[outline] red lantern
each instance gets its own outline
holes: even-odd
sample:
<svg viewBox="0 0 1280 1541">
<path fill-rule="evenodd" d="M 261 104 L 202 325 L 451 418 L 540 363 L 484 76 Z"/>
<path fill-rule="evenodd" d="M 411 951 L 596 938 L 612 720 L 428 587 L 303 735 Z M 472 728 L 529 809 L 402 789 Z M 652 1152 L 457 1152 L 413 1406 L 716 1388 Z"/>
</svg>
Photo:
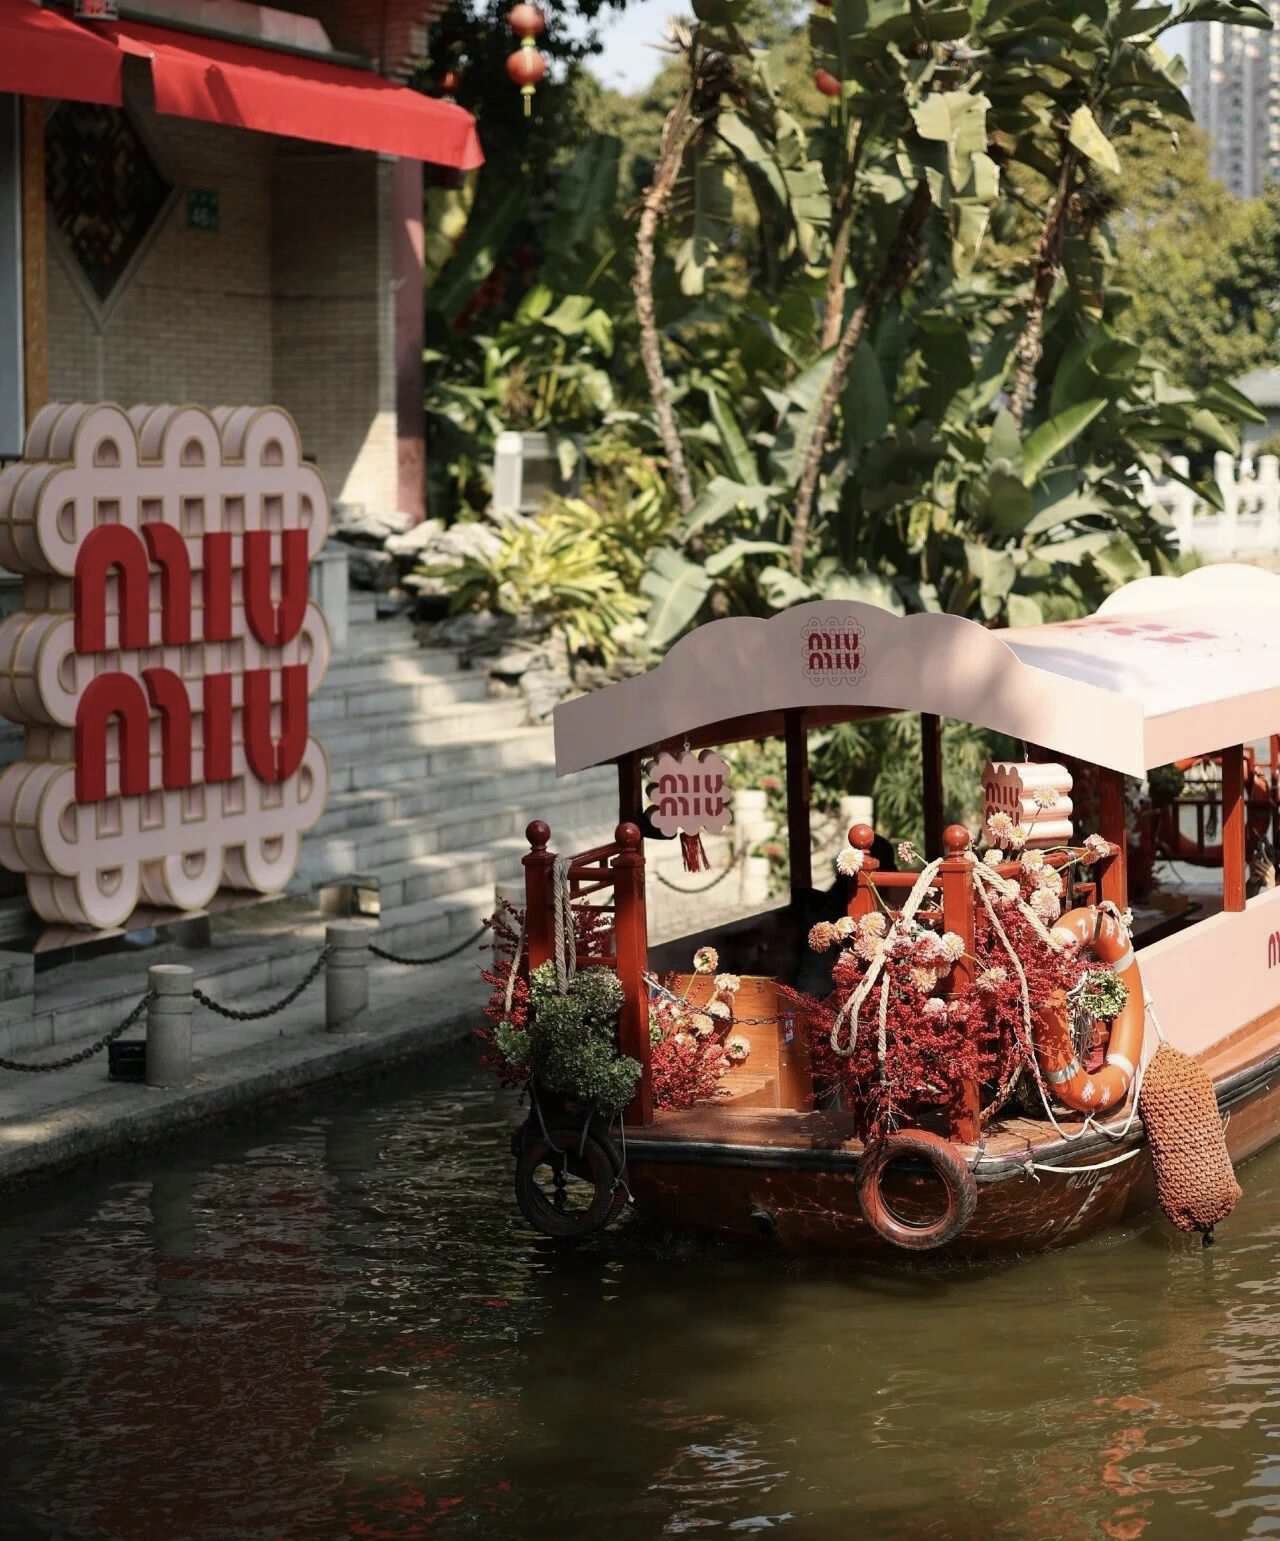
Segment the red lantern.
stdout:
<svg viewBox="0 0 1280 1541">
<path fill-rule="evenodd" d="M 508 23 L 521 41 L 520 49 L 508 57 L 506 67 L 509 79 L 520 88 L 524 99 L 524 115 L 530 117 L 532 98 L 538 84 L 545 78 L 548 63 L 536 47 L 536 40 L 545 30 L 544 17 L 539 9 L 526 1 L 513 7 L 508 17 Z"/>
<path fill-rule="evenodd" d="M 831 98 L 836 98 L 842 95 L 842 84 L 840 80 L 825 69 L 818 69 L 814 76 L 814 84 L 819 92 Z"/>
<path fill-rule="evenodd" d="M 542 34 L 545 29 L 545 19 L 537 6 L 529 3 L 518 3 L 509 14 L 508 23 L 517 36 L 523 40 L 527 38 L 536 38 Z"/>
</svg>

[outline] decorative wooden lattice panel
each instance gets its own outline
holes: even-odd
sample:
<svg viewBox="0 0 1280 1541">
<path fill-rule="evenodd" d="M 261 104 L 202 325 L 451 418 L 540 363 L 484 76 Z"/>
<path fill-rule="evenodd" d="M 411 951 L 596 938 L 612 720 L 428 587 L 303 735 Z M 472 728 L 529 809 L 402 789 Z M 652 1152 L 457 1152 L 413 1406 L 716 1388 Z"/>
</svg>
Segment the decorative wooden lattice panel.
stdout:
<svg viewBox="0 0 1280 1541">
<path fill-rule="evenodd" d="M 50 116 L 46 129 L 46 186 L 50 217 L 64 238 L 98 300 L 106 302 L 168 201 L 171 189 L 155 165 L 126 112 L 94 104 L 66 101 Z"/>
</svg>

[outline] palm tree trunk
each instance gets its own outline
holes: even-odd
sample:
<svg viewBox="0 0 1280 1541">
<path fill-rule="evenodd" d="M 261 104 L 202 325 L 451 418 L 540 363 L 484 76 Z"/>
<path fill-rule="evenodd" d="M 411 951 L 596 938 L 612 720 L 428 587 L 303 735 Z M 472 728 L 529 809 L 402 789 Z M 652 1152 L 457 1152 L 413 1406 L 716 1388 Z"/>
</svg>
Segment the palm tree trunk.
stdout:
<svg viewBox="0 0 1280 1541">
<path fill-rule="evenodd" d="M 883 266 L 868 287 L 840 337 L 817 412 L 797 490 L 790 547 L 790 568 L 797 576 L 802 572 L 813 504 L 822 460 L 828 443 L 832 421 L 853 357 L 869 323 L 876 315 L 885 297 L 904 288 L 919 260 L 919 236 L 930 206 L 927 186 L 922 181 L 903 214 Z"/>
<path fill-rule="evenodd" d="M 1036 249 L 1031 298 L 1014 354 L 1015 370 L 1009 408 L 1014 421 L 1021 427 L 1027 411 L 1034 402 L 1036 373 L 1043 351 L 1044 322 L 1059 268 L 1079 153 L 1071 145 L 1065 145 L 1054 201 Z"/>
<path fill-rule="evenodd" d="M 692 111 L 692 91 L 686 87 L 664 123 L 659 157 L 650 186 L 645 194 L 637 238 L 636 263 L 632 284 L 640 330 L 640 351 L 674 490 L 683 515 L 691 510 L 694 500 L 679 429 L 662 363 L 660 334 L 657 326 L 653 290 L 656 233 L 667 208 L 689 144 L 698 126 Z"/>
</svg>

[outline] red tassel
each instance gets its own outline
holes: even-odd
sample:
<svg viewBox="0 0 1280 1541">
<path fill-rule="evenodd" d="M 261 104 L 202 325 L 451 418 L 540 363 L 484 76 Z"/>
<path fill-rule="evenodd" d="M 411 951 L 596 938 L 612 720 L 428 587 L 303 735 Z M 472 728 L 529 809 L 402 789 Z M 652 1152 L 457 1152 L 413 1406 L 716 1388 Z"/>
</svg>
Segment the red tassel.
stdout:
<svg viewBox="0 0 1280 1541">
<path fill-rule="evenodd" d="M 696 872 L 702 870 L 709 870 L 710 864 L 700 834 L 691 834 L 682 832 L 679 837 L 682 850 L 684 869 L 689 872 Z"/>
</svg>

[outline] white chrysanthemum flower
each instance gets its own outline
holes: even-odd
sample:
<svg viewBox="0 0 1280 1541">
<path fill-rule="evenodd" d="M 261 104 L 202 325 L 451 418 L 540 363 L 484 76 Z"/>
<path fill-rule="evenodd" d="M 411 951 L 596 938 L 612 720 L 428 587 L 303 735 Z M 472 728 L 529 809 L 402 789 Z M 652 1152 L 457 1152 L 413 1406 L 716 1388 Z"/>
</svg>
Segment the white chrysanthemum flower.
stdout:
<svg viewBox="0 0 1280 1541">
<path fill-rule="evenodd" d="M 879 956 L 885 945 L 883 940 L 871 934 L 865 934 L 859 933 L 853 945 L 853 952 L 862 960 L 869 963 Z"/>
<path fill-rule="evenodd" d="M 834 867 L 837 874 L 842 876 L 851 877 L 856 876 L 862 869 L 866 854 L 861 850 L 847 845 L 837 855 L 834 860 Z"/>
<path fill-rule="evenodd" d="M 1036 886 L 1056 895 L 1062 895 L 1064 887 L 1063 880 L 1060 873 L 1053 867 L 1048 864 L 1035 871 L 1034 878 Z"/>
<path fill-rule="evenodd" d="M 911 841 L 900 841 L 896 848 L 897 860 L 902 867 L 909 867 L 920 863 L 922 859 L 918 851 Z"/>
<path fill-rule="evenodd" d="M 726 1002 L 717 1000 L 709 1004 L 706 1011 L 713 1017 L 722 1021 L 730 1019 L 732 1014 L 729 1006 Z"/>
<path fill-rule="evenodd" d="M 941 997 L 933 996 L 924 1002 L 922 1009 L 922 1014 L 927 1017 L 944 1017 L 947 1012 L 947 1003 Z"/>
<path fill-rule="evenodd" d="M 1111 843 L 1099 834 L 1094 833 L 1087 836 L 1083 844 L 1082 858 L 1085 864 L 1090 866 L 1111 855 L 1113 850 Z"/>
<path fill-rule="evenodd" d="M 939 976 L 936 970 L 920 965 L 916 965 L 909 968 L 908 975 L 911 982 L 916 988 L 925 993 L 930 992 L 936 988 Z"/>
<path fill-rule="evenodd" d="M 983 858 L 984 864 L 991 868 L 996 868 L 1005 861 L 1005 856 L 1002 849 L 993 847 L 985 852 Z"/>
<path fill-rule="evenodd" d="M 993 966 L 978 974 L 975 983 L 977 989 L 984 993 L 993 993 L 1007 982 L 1008 976 L 1006 969 L 1000 966 Z"/>
<path fill-rule="evenodd" d="M 1058 793 L 1052 789 L 1043 788 L 1034 792 L 1032 800 L 1039 811 L 1047 811 L 1055 807 L 1059 799 Z"/>
<path fill-rule="evenodd" d="M 725 1051 L 730 1061 L 736 1064 L 741 1064 L 749 1057 L 751 1050 L 750 1040 L 741 1034 L 735 1034 L 728 1039 L 725 1045 Z"/>
<path fill-rule="evenodd" d="M 1029 875 L 1043 868 L 1045 864 L 1044 853 L 1038 849 L 1032 849 L 1024 852 L 1019 861 L 1023 872 Z"/>
<path fill-rule="evenodd" d="M 1026 845 L 1028 834 L 1025 828 L 1020 824 L 1014 824 L 1008 843 L 1012 851 L 1022 850 Z"/>
<path fill-rule="evenodd" d="M 698 1012 L 693 1015 L 690 1021 L 690 1025 L 695 1033 L 701 1037 L 705 1037 L 714 1031 L 714 1022 L 712 1017 L 703 1012 Z"/>
<path fill-rule="evenodd" d="M 1045 888 L 1037 888 L 1030 898 L 1030 905 L 1035 914 L 1044 924 L 1049 925 L 1061 916 L 1061 905 L 1057 896 Z"/>
<path fill-rule="evenodd" d="M 860 918 L 857 922 L 857 929 L 860 934 L 884 938 L 888 928 L 888 923 L 884 914 L 879 911 L 873 911 Z"/>
<path fill-rule="evenodd" d="M 1003 847 L 1010 840 L 1015 823 L 1008 813 L 1002 812 L 997 812 L 990 815 L 986 822 L 986 830 L 988 839 L 992 845 Z"/>
<path fill-rule="evenodd" d="M 741 987 L 741 978 L 734 974 L 724 973 L 716 976 L 714 983 L 717 993 L 728 995 L 736 994 Z"/>
<path fill-rule="evenodd" d="M 852 936 L 856 929 L 856 923 L 852 917 L 848 915 L 840 916 L 833 924 L 837 935 L 842 941 Z"/>
<path fill-rule="evenodd" d="M 808 934 L 808 945 L 811 950 L 820 953 L 829 949 L 837 939 L 835 928 L 830 922 L 820 921 L 811 928 Z"/>
<path fill-rule="evenodd" d="M 714 974 L 719 964 L 718 954 L 714 948 L 708 946 L 699 949 L 694 953 L 693 964 L 695 972 L 702 974 Z"/>
<path fill-rule="evenodd" d="M 960 960 L 965 955 L 965 943 L 961 936 L 953 932 L 947 932 L 942 935 L 941 940 L 942 949 L 948 961 L 952 963 Z"/>
</svg>

